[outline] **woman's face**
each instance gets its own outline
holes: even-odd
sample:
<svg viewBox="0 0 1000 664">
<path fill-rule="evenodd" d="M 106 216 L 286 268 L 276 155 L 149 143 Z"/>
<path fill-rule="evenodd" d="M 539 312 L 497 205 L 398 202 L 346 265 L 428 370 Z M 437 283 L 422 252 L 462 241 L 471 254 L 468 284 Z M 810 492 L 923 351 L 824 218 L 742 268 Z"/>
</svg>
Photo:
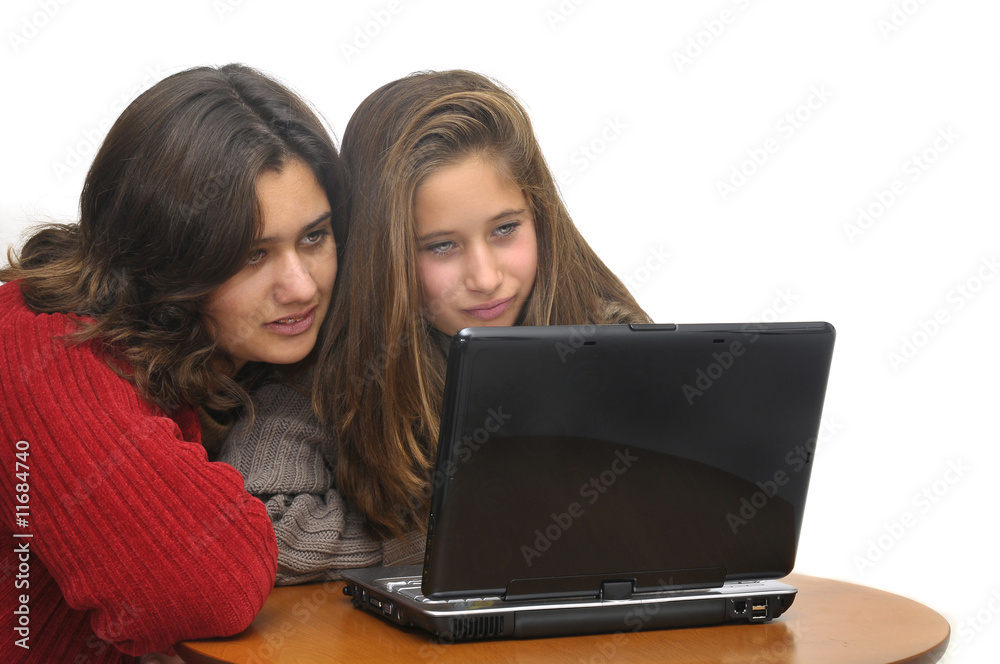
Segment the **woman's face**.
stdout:
<svg viewBox="0 0 1000 664">
<path fill-rule="evenodd" d="M 533 287 L 537 266 L 537 245 L 534 220 L 525 194 L 508 180 L 499 176 L 492 165 L 476 155 L 430 174 L 417 189 L 414 202 L 419 272 L 426 318 L 436 328 L 449 336 L 466 327 L 483 326 L 510 326 L 515 323 Z"/>
<path fill-rule="evenodd" d="M 263 218 L 262 236 L 246 265 L 209 296 L 205 312 L 221 348 L 240 369 L 247 361 L 289 365 L 305 358 L 315 345 L 320 327 L 328 310 L 337 269 L 336 246 L 332 231 L 330 202 L 311 169 L 302 161 L 292 159 L 279 171 L 265 171 L 257 178 L 256 189 Z"/>
</svg>

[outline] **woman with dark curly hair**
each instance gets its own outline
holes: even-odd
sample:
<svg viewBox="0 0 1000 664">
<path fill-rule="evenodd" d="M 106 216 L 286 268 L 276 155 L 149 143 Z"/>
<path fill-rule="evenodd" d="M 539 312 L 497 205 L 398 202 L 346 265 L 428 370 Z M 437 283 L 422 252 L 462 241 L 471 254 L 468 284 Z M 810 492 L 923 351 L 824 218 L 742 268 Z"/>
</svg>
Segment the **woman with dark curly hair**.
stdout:
<svg viewBox="0 0 1000 664">
<path fill-rule="evenodd" d="M 81 198 L 79 223 L 39 229 L 0 272 L 0 382 L 0 432 L 7 471 L 0 482 L 0 506 L 15 545 L 4 547 L 4 569 L 24 572 L 2 586 L 8 636 L 0 647 L 0 660 L 46 662 L 131 662 L 136 654 L 170 650 L 179 640 L 236 634 L 251 622 L 273 586 L 277 552 L 274 532 L 264 505 L 245 491 L 242 477 L 231 466 L 209 461 L 210 438 L 225 430 L 226 414 L 240 407 L 253 416 L 247 389 L 265 379 L 285 379 L 308 363 L 329 307 L 336 274 L 338 246 L 345 240 L 342 163 L 324 125 L 306 103 L 278 82 L 244 65 L 189 69 L 162 80 L 131 103 L 111 128 L 88 172 Z"/>
</svg>

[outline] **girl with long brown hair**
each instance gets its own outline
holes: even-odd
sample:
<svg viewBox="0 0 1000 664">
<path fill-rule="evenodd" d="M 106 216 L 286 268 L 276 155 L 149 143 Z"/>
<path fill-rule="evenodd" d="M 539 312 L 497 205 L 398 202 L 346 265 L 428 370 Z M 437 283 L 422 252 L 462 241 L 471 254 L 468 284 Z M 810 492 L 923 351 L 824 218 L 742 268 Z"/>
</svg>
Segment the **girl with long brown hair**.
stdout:
<svg viewBox="0 0 1000 664">
<path fill-rule="evenodd" d="M 248 389 L 261 380 L 308 364 L 330 303 L 337 267 L 338 241 L 345 240 L 342 164 L 325 126 L 303 101 L 281 84 L 246 66 L 189 69 L 165 78 L 132 102 L 109 130 L 85 179 L 78 223 L 48 226 L 33 234 L 0 274 L 0 357 L 0 436 L 8 469 L 0 483 L 3 521 L 22 548 L 5 547 L 4 568 L 26 570 L 20 580 L 2 584 L 8 636 L 0 647 L 1 661 L 65 662 L 132 662 L 137 654 L 168 650 L 182 640 L 229 635 L 247 628 L 273 586 L 277 555 L 275 536 L 265 506 L 245 491 L 242 479 L 230 466 L 209 461 L 199 416 L 218 429 L 234 406 L 250 405 Z"/>
<path fill-rule="evenodd" d="M 280 386 L 263 388 L 257 398 L 258 420 L 238 423 L 224 446 L 223 457 L 245 473 L 250 491 L 269 501 L 279 541 L 279 584 L 337 576 L 338 568 L 419 560 L 430 492 L 429 477 L 436 447 L 449 337 L 463 327 L 478 325 L 577 325 L 649 321 L 620 280 L 604 265 L 573 224 L 542 155 L 527 114 L 511 92 L 488 78 L 465 70 L 415 74 L 387 84 L 370 95 L 354 113 L 343 136 L 342 153 L 349 171 L 351 232 L 339 289 L 316 369 L 312 412 L 301 395 Z"/>
</svg>

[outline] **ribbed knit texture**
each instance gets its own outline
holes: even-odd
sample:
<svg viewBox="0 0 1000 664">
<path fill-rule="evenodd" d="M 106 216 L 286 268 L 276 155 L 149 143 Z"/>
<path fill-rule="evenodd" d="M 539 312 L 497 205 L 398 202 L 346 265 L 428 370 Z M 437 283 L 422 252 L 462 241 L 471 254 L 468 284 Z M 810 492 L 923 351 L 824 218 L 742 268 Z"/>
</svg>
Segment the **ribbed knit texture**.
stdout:
<svg viewBox="0 0 1000 664">
<path fill-rule="evenodd" d="M 216 420 L 213 414 L 203 408 L 198 408 L 197 412 L 201 428 L 202 446 L 207 450 L 209 460 L 217 460 L 219 450 L 223 441 L 231 428 L 231 423 L 224 423 Z"/>
<path fill-rule="evenodd" d="M 3 451 L 3 468 L 0 474 L 0 524 L 11 533 L 32 533 L 31 539 L 9 536 L 3 548 L 0 589 L 3 611 L 0 662 L 80 663 L 132 662 L 132 655 L 169 650 L 182 640 L 235 634 L 247 627 L 264 603 L 274 580 L 277 552 L 273 531 L 264 506 L 244 491 L 242 477 L 229 465 L 208 462 L 194 409 L 184 407 L 169 415 L 140 398 L 132 385 L 118 377 L 89 345 L 71 345 L 60 338 L 76 329 L 68 315 L 36 315 L 25 308 L 17 283 L 0 286 L 0 447 Z M 16 468 L 17 441 L 28 441 L 29 512 L 23 515 L 28 526 L 16 523 Z M 22 594 L 29 596 L 30 651 L 15 646 L 14 610 Z M 20 562 L 14 548 L 27 540 L 30 548 L 28 588 L 14 588 Z"/>
<path fill-rule="evenodd" d="M 236 467 L 245 477 L 247 491 L 264 501 L 273 524 L 278 543 L 278 569 L 276 585 L 284 585 L 339 578 L 342 569 L 379 565 L 412 564 L 422 561 L 426 537 L 420 532 L 412 532 L 402 539 L 378 540 L 366 534 L 362 516 L 341 497 L 334 484 L 335 474 L 322 453 L 327 435 L 312 412 L 309 398 L 300 386 L 275 383 L 262 386 L 254 395 L 255 418 L 252 425 L 246 417 L 235 423 L 223 445 L 218 459 Z M 302 382 L 306 385 L 312 382 L 307 376 Z"/>
</svg>

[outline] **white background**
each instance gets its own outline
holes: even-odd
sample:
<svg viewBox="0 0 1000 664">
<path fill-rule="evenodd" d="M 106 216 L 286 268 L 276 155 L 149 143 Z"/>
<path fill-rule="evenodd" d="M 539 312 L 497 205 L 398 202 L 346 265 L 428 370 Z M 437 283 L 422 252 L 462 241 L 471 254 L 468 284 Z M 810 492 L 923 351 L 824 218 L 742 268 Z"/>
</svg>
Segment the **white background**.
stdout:
<svg viewBox="0 0 1000 664">
<path fill-rule="evenodd" d="M 987 1 L 848 0 L 831 4 L 788 0 L 689 2 L 448 2 L 429 0 L 329 3 L 204 0 L 158 3 L 6 0 L 2 13 L 0 248 L 14 242 L 33 221 L 74 219 L 81 185 L 94 148 L 126 102 L 158 79 L 188 66 L 242 61 L 272 73 L 313 102 L 339 136 L 356 104 L 376 87 L 418 69 L 466 68 L 495 76 L 527 104 L 551 168 L 559 177 L 568 207 L 586 237 L 657 321 L 686 323 L 757 320 L 827 320 L 838 328 L 837 346 L 796 571 L 858 582 L 916 598 L 951 620 L 953 661 L 993 661 L 1000 644 L 997 489 L 998 255 L 997 175 L 1000 54 L 1000 5 Z"/>
</svg>

